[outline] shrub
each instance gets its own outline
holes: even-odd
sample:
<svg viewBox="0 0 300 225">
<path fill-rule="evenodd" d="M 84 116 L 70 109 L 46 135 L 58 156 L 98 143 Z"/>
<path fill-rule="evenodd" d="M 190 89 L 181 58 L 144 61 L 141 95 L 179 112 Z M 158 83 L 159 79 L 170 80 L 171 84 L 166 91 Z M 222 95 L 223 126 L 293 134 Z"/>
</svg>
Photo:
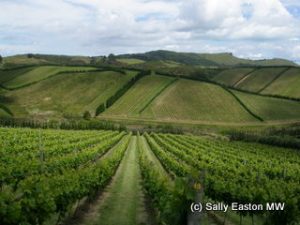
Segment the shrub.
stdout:
<svg viewBox="0 0 300 225">
<path fill-rule="evenodd" d="M 91 115 L 89 111 L 85 111 L 83 115 L 83 118 L 86 120 L 90 120 L 91 119 Z"/>
</svg>

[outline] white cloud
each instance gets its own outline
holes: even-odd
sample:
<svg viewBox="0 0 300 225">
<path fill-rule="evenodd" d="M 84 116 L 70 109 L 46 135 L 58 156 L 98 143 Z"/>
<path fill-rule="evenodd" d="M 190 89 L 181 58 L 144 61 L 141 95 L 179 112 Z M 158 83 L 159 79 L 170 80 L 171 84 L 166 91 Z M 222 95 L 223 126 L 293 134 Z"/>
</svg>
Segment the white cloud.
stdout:
<svg viewBox="0 0 300 225">
<path fill-rule="evenodd" d="M 298 18 L 287 10 L 287 6 L 299 5 L 296 0 L 220 0 L 176 0 L 172 1 L 164 0 L 95 0 L 91 1 L 83 0 L 0 0 L 0 54 L 10 54 L 26 52 L 56 53 L 65 54 L 85 54 L 89 55 L 115 53 L 144 51 L 158 49 L 171 49 L 179 51 L 207 51 L 211 52 L 228 51 L 254 58 L 258 56 L 273 57 L 288 57 L 299 61 L 299 55 L 290 51 L 294 46 L 299 45 L 300 33 L 299 27 L 300 23 Z M 281 50 L 273 50 L 282 45 Z M 259 46 L 266 46 L 261 49 L 256 48 Z"/>
</svg>

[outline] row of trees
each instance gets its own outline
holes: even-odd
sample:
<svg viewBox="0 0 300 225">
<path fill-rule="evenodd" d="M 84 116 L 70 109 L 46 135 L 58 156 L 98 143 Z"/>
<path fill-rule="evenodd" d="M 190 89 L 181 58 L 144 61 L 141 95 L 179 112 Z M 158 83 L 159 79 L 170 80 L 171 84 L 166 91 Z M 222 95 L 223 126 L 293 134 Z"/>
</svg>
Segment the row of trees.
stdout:
<svg viewBox="0 0 300 225">
<path fill-rule="evenodd" d="M 97 107 L 95 115 L 97 116 L 111 106 L 123 95 L 140 79 L 145 76 L 151 74 L 151 71 L 149 70 L 145 71 L 141 71 L 127 83 L 122 87 L 112 96 L 105 101 L 106 102 L 101 104 Z"/>
<path fill-rule="evenodd" d="M 51 128 L 57 129 L 74 130 L 119 130 L 121 131 L 126 130 L 126 126 L 119 125 L 106 121 L 92 120 L 94 119 L 88 120 L 82 120 L 84 119 L 78 120 L 79 119 L 73 120 L 62 120 L 64 121 L 56 120 L 36 120 L 32 119 L 14 118 L 0 118 L 0 124 L 1 126 L 10 127 L 17 127 L 40 128 L 46 128 L 44 129 Z"/>
</svg>

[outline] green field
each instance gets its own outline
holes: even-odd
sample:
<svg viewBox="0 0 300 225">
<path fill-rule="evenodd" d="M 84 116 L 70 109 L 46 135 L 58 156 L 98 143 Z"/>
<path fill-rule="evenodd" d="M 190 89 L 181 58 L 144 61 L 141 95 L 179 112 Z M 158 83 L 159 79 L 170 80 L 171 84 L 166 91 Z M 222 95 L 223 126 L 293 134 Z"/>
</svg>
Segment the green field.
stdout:
<svg viewBox="0 0 300 225">
<path fill-rule="evenodd" d="M 4 59 L 4 63 L 12 65 L 12 64 L 19 65 L 30 65 L 37 64 L 35 65 L 46 63 L 48 63 L 48 61 L 43 59 L 32 58 L 28 58 L 27 55 L 16 55 L 14 56 L 5 57 Z"/>
<path fill-rule="evenodd" d="M 292 120 L 300 120 L 300 102 L 288 100 L 269 97 L 258 96 L 260 95 L 249 94 L 237 91 L 232 91 L 251 111 L 265 120 L 270 121 L 283 120 L 287 121 Z"/>
<path fill-rule="evenodd" d="M 142 112 L 148 104 L 150 104 L 153 99 L 158 95 L 159 95 L 162 90 L 176 78 L 173 78 L 155 75 L 150 75 L 152 76 L 147 76 L 138 81 L 127 93 L 123 96 L 111 107 L 103 113 L 103 116 L 109 116 L 114 115 L 112 116 L 131 117 L 139 117 Z"/>
<path fill-rule="evenodd" d="M 241 89 L 254 92 L 258 92 L 265 88 L 268 85 L 282 72 L 287 68 L 262 68 L 264 69 L 259 69 L 252 73 L 240 82 L 236 87 Z"/>
<path fill-rule="evenodd" d="M 237 101 L 227 92 L 222 88 L 218 86 L 206 83 L 187 80 L 179 80 L 162 93 L 145 111 L 142 115 L 143 117 L 167 120 L 183 120 L 227 122 L 234 122 L 257 121 L 251 115 L 247 113 Z"/>
<path fill-rule="evenodd" d="M 240 214 L 229 207 L 228 214 L 218 210 L 208 213 L 204 211 L 201 215 L 201 225 L 239 225 L 242 220 L 244 225 L 262 225 L 269 221 L 273 225 L 287 225 L 298 224 L 300 217 L 298 212 L 300 199 L 299 193 L 300 155 L 298 150 L 253 143 L 189 135 L 162 134 L 154 132 L 134 135 L 130 132 L 102 130 L 87 131 L 17 128 L 0 128 L 0 170 L 2 189 L 0 193 L 1 204 L 0 217 L 1 225 L 37 224 L 55 225 L 60 224 L 105 225 L 181 225 L 190 220 L 190 203 L 196 201 L 221 202 L 231 205 L 232 202 L 241 202 L 265 204 L 269 202 L 284 201 L 286 206 L 285 211 L 253 211 L 253 215 L 249 214 Z M 198 199 L 201 190 L 201 200 Z M 218 218 L 213 214 L 217 212 Z"/>
<path fill-rule="evenodd" d="M 223 71 L 214 77 L 213 80 L 219 83 L 224 84 L 230 86 L 232 86 L 242 79 L 246 74 L 248 74 L 255 70 L 252 68 L 236 68 L 232 69 L 228 69 Z"/>
<path fill-rule="evenodd" d="M 292 68 L 286 72 L 281 76 L 267 88 L 261 93 L 266 94 L 279 95 L 289 97 L 300 98 L 300 69 L 298 68 Z"/>
<path fill-rule="evenodd" d="M 6 111 L 1 108 L 0 109 L 0 118 L 8 118 L 12 116 L 6 112 Z"/>
<path fill-rule="evenodd" d="M 58 73 L 62 72 L 66 72 L 75 71 L 73 72 L 82 71 L 87 71 L 96 70 L 96 68 L 90 67 L 86 67 L 72 66 L 68 67 L 56 66 L 41 66 L 39 67 L 33 67 L 31 70 L 27 71 L 23 71 L 26 69 L 21 69 L 21 71 L 17 70 L 12 70 L 16 72 L 15 73 L 15 74 L 10 71 L 7 75 L 4 71 L 2 72 L 4 77 L 15 77 L 12 79 L 10 79 L 5 82 L 2 83 L 2 85 L 8 88 L 14 89 L 15 88 L 21 87 L 47 78 L 55 75 Z"/>
<path fill-rule="evenodd" d="M 145 61 L 139 59 L 129 58 L 121 58 L 116 60 L 119 61 L 119 62 L 131 65 L 144 63 Z"/>
<path fill-rule="evenodd" d="M 27 73 L 31 71 L 34 67 L 26 67 L 24 68 L 9 70 L 0 70 L 0 84 L 4 85 L 3 84 L 18 77 L 18 76 L 22 76 L 22 75 Z"/>
<path fill-rule="evenodd" d="M 82 116 L 84 111 L 89 110 L 93 116 L 95 109 L 109 97 L 113 95 L 116 91 L 131 79 L 137 72 L 130 72 L 126 75 L 115 72 L 87 72 L 85 73 L 71 73 L 54 76 L 27 87 L 8 92 L 4 95 L 13 101 L 7 105 L 15 115 L 20 117 L 25 116 Z"/>
<path fill-rule="evenodd" d="M 169 86 L 160 94 L 156 96 L 163 87 L 170 82 L 170 78 L 158 76 L 150 76 L 143 79 L 127 93 L 109 109 L 103 114 L 103 117 L 143 118 L 148 119 L 173 121 L 175 122 L 179 120 L 202 121 L 219 121 L 230 122 L 257 121 L 252 116 L 245 111 L 242 107 L 230 94 L 220 87 L 215 85 L 187 80 L 179 80 Z M 148 104 L 148 103 L 151 98 L 153 100 Z M 144 108 L 142 112 L 140 110 Z"/>
</svg>

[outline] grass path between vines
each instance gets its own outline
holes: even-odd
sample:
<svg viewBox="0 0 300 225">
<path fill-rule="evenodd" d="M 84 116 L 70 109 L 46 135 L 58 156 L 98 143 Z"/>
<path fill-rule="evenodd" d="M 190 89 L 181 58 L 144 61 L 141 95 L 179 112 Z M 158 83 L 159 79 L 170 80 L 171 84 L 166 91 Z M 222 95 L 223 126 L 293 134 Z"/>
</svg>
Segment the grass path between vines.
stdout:
<svg viewBox="0 0 300 225">
<path fill-rule="evenodd" d="M 142 190 L 141 184 L 141 177 L 138 160 L 137 138 L 134 135 L 131 139 L 127 150 L 112 181 L 105 190 L 97 202 L 96 206 L 87 214 L 82 224 L 87 225 L 152 225 L 150 222 L 151 218 L 147 212 L 145 197 Z"/>
</svg>

